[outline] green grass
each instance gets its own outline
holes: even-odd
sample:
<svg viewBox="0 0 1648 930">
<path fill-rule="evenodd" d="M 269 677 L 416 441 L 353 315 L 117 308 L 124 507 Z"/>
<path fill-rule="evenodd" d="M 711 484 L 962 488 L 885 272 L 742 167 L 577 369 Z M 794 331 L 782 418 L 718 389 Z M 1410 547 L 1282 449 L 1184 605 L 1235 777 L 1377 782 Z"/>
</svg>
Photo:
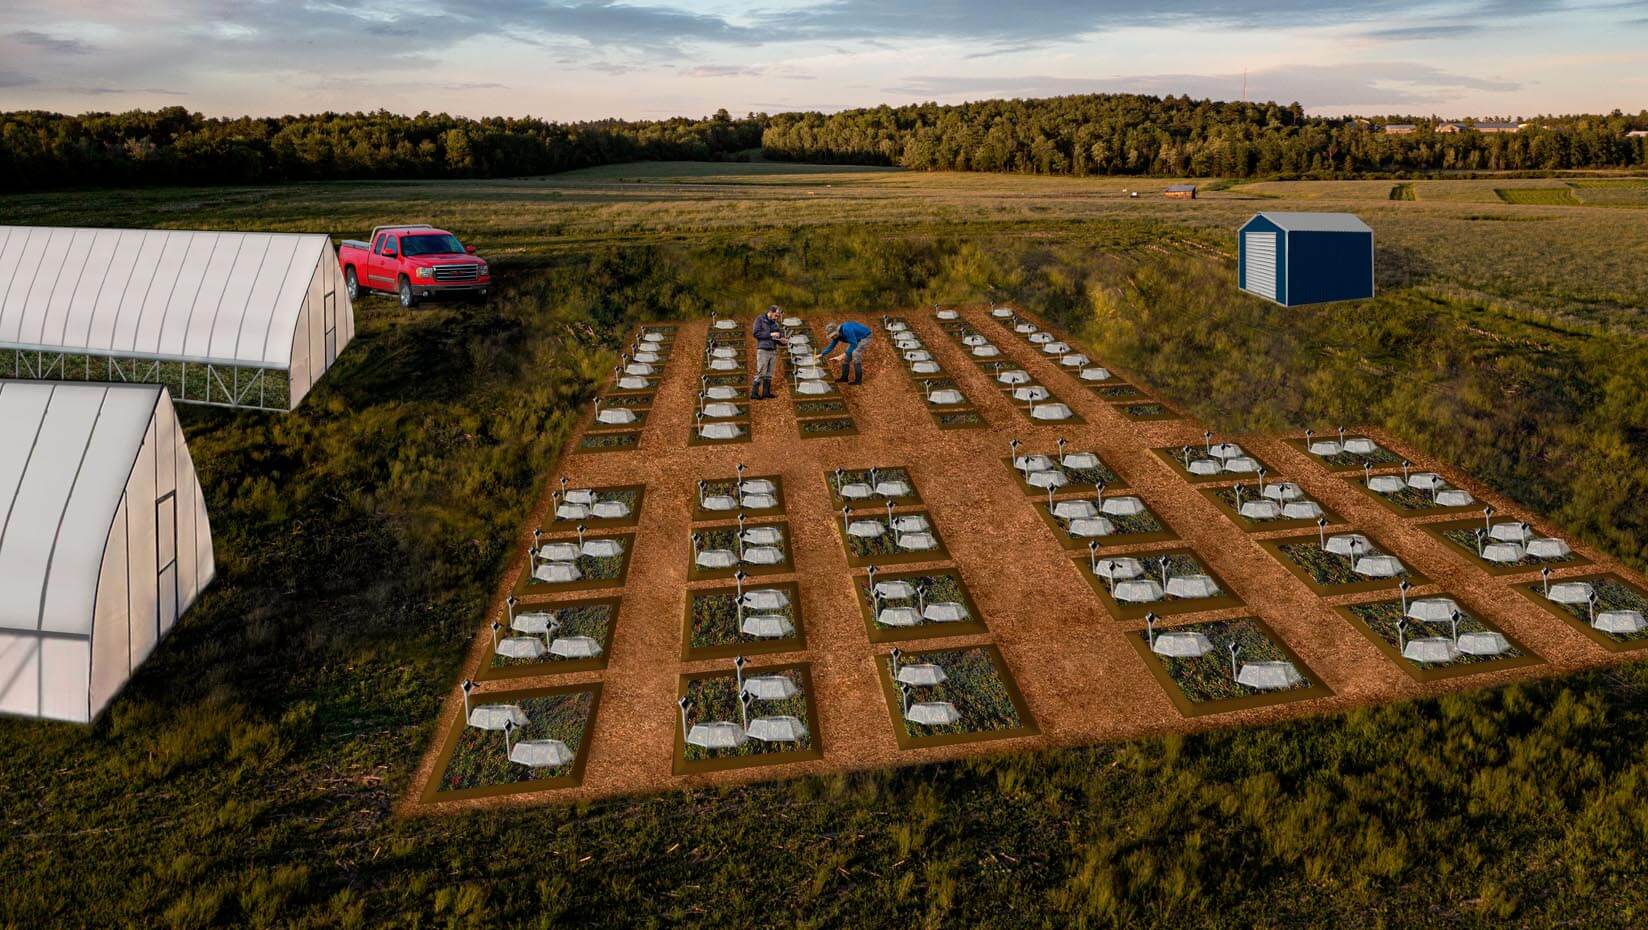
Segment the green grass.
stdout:
<svg viewBox="0 0 1648 930">
<path fill-rule="evenodd" d="M 1133 385 L 1105 385 L 1093 389 L 1095 394 L 1108 401 L 1117 401 L 1132 400 L 1144 396 L 1143 392 Z"/>
<path fill-rule="evenodd" d="M 640 435 L 639 431 L 593 434 L 586 434 L 579 440 L 579 448 L 589 450 L 626 449 L 635 447 L 639 443 Z"/>
<path fill-rule="evenodd" d="M 900 664 L 929 663 L 938 665 L 945 671 L 946 681 L 938 685 L 911 688 L 911 704 L 923 702 L 950 702 L 959 711 L 959 719 L 951 725 L 928 725 L 908 721 L 900 714 L 898 723 L 911 738 L 956 734 L 974 734 L 1018 727 L 1022 723 L 1005 682 L 998 673 L 989 652 L 983 649 L 974 648 L 907 654 Z M 883 675 L 892 676 L 891 656 L 880 659 Z"/>
<path fill-rule="evenodd" d="M 855 426 L 854 421 L 849 417 L 822 417 L 824 418 L 806 419 L 798 421 L 799 430 L 804 435 L 834 435 L 850 432 Z"/>
<path fill-rule="evenodd" d="M 1253 689 L 1236 682 L 1232 670 L 1230 645 L 1238 646 L 1237 666 L 1251 662 L 1272 661 L 1289 661 L 1289 657 L 1256 625 L 1248 619 L 1157 628 L 1159 632 L 1168 629 L 1200 632 L 1207 636 L 1214 649 L 1199 658 L 1157 657 L 1174 683 L 1190 701 L 1199 703 L 1276 692 Z M 1307 688 L 1312 684 L 1305 669 L 1295 665 L 1302 680 L 1286 691 Z M 1132 634 L 1148 641 L 1148 630 Z"/>
<path fill-rule="evenodd" d="M 1399 648 L 1397 621 L 1405 618 L 1400 600 L 1369 603 L 1347 607 L 1372 630 L 1394 648 Z M 1503 654 L 1496 656 L 1473 655 L 1462 653 L 1455 660 L 1444 663 L 1421 663 L 1403 657 L 1402 661 L 1417 669 L 1442 668 L 1474 664 L 1482 664 L 1519 657 L 1524 654 L 1512 644 Z M 1405 641 L 1426 637 L 1453 637 L 1455 625 L 1445 622 L 1429 622 L 1407 618 L 1400 637 Z M 1466 610 L 1461 609 L 1457 630 L 1461 634 L 1476 632 L 1499 632 L 1496 628 L 1485 623 Z"/>
<path fill-rule="evenodd" d="M 1577 204 L 1578 202 L 1569 188 L 1497 188 L 1495 192 L 1505 203 L 1531 205 L 1554 206 L 1565 206 Z"/>
<path fill-rule="evenodd" d="M 504 746 L 504 733 L 466 726 L 461 731 L 449 763 L 440 776 L 440 791 L 450 791 L 527 781 L 564 773 L 564 769 L 535 770 L 509 761 Z M 560 739 L 576 754 L 580 749 L 587 721 L 593 704 L 592 693 L 586 691 L 524 699 L 514 702 L 528 717 L 526 726 L 513 732 L 512 742 L 524 739 Z"/>
</svg>

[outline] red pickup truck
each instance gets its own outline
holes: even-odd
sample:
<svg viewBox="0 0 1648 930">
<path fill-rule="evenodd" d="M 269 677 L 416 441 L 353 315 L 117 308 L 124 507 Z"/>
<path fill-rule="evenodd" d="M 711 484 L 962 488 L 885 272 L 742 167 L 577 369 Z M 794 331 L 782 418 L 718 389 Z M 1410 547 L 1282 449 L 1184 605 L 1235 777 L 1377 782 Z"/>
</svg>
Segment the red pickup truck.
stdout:
<svg viewBox="0 0 1648 930">
<path fill-rule="evenodd" d="M 492 284 L 487 263 L 475 255 L 474 247 L 465 247 L 453 233 L 426 225 L 376 226 L 369 241 L 344 240 L 337 254 L 351 300 L 371 292 L 396 293 L 403 307 L 412 308 L 420 299 L 450 294 L 484 297 Z"/>
</svg>

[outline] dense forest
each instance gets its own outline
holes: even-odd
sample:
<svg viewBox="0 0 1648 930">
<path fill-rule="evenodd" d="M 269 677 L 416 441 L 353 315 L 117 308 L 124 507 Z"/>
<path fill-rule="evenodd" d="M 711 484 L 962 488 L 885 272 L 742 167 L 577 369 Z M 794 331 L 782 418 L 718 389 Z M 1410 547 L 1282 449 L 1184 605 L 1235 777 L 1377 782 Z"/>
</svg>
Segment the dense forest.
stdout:
<svg viewBox="0 0 1648 930">
<path fill-rule="evenodd" d="M 1432 132 L 1429 120 L 1411 117 L 1337 118 L 1307 116 L 1298 104 L 1224 102 L 1135 95 L 1087 95 L 850 110 L 828 115 L 814 112 L 732 117 L 724 110 L 704 119 L 561 123 L 532 118 L 469 119 L 442 114 L 332 113 L 264 118 L 209 118 L 183 109 L 70 115 L 32 111 L 0 113 L 0 191 L 162 184 L 236 184 L 310 180 L 510 177 L 639 160 L 724 160 L 761 148 L 768 159 L 1041 174 L 1231 177 L 1337 177 L 1453 171 L 1542 171 L 1648 166 L 1648 139 L 1627 137 L 1628 130 L 1648 128 L 1648 114 L 1553 116 L 1533 120 L 1539 127 L 1502 135 Z M 1419 122 L 1421 131 L 1400 137 L 1377 131 L 1386 122 Z"/>
<path fill-rule="evenodd" d="M 624 161 L 677 159 L 716 160 L 759 146 L 763 122 L 755 118 L 734 119 L 723 110 L 705 119 L 560 123 L 531 118 L 468 119 L 440 114 L 336 113 L 270 118 L 209 118 L 177 107 L 160 110 L 72 116 L 35 111 L 0 113 L 0 190 L 34 190 L 70 187 L 163 184 L 235 184 L 309 180 L 498 177 L 540 174 Z"/>
<path fill-rule="evenodd" d="M 1622 114 L 1542 117 L 1531 121 L 1539 126 L 1508 134 L 1433 133 L 1430 119 L 1412 117 L 1336 118 L 1307 116 L 1298 104 L 1224 102 L 1138 95 L 1085 95 L 1040 99 L 991 100 L 957 105 L 924 104 L 822 113 L 779 114 L 768 119 L 762 142 L 768 158 L 815 162 L 902 166 L 909 169 L 997 171 L 1042 174 L 1232 177 L 1326 177 L 1446 171 L 1546 171 L 1563 169 L 1636 167 L 1648 164 L 1648 139 L 1627 137 L 1628 130 L 1648 128 L 1648 110 L 1634 116 Z M 1378 130 L 1386 123 L 1417 123 L 1422 128 L 1412 135 L 1388 135 Z"/>
</svg>

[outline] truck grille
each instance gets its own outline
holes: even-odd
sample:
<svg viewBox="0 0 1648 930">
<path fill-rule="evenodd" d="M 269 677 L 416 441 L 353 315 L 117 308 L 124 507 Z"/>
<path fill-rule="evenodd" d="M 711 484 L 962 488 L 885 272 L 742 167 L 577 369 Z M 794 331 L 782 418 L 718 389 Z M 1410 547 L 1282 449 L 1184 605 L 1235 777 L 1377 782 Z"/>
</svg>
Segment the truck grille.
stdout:
<svg viewBox="0 0 1648 930">
<path fill-rule="evenodd" d="M 459 265 L 439 265 L 434 267 L 434 278 L 438 281 L 472 281 L 478 279 L 478 266 L 471 264 L 461 264 Z"/>
</svg>

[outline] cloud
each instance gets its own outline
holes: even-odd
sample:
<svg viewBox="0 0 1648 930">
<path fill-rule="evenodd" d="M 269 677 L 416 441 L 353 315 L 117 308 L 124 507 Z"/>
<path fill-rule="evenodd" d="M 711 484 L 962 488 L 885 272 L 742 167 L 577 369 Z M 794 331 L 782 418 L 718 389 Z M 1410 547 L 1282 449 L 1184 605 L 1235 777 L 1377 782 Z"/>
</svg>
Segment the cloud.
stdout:
<svg viewBox="0 0 1648 930">
<path fill-rule="evenodd" d="M 0 87 L 22 87 L 37 84 L 38 80 L 30 75 L 11 70 L 0 70 Z"/>
<path fill-rule="evenodd" d="M 82 55 L 92 52 L 96 49 L 87 43 L 77 39 L 59 37 L 33 30 L 20 30 L 8 34 L 7 37 L 21 44 L 57 54 Z"/>
<path fill-rule="evenodd" d="M 709 78 L 732 77 L 752 77 L 762 75 L 766 70 L 759 66 L 721 65 L 703 65 L 685 69 L 680 72 L 687 77 Z"/>
<path fill-rule="evenodd" d="M 1520 89 L 1520 83 L 1452 73 L 1426 64 L 1407 62 L 1379 62 L 1336 65 L 1295 66 L 1254 72 L 1246 76 L 1249 99 L 1300 103 L 1312 109 L 1443 102 L 1465 91 L 1508 92 Z M 1230 100 L 1241 98 L 1243 74 L 1195 74 L 1184 73 L 1110 77 L 1090 79 L 1042 76 L 931 76 L 912 78 L 885 91 L 925 99 L 980 99 L 1003 96 L 1039 97 L 1089 93 L 1136 93 Z"/>
<path fill-rule="evenodd" d="M 856 38 L 941 38 L 984 41 L 1005 45 L 1068 40 L 1131 27 L 1229 27 L 1242 28 L 1316 26 L 1401 17 L 1433 8 L 1427 0 L 1349 0 L 1327 5 L 1315 0 L 1164 0 L 1146 5 L 1128 0 L 1014 0 L 897 0 L 830 0 L 801 9 L 759 15 L 759 21 L 780 37 L 831 39 Z M 1563 9 L 1565 0 L 1479 0 L 1462 16 L 1528 16 Z"/>
</svg>

